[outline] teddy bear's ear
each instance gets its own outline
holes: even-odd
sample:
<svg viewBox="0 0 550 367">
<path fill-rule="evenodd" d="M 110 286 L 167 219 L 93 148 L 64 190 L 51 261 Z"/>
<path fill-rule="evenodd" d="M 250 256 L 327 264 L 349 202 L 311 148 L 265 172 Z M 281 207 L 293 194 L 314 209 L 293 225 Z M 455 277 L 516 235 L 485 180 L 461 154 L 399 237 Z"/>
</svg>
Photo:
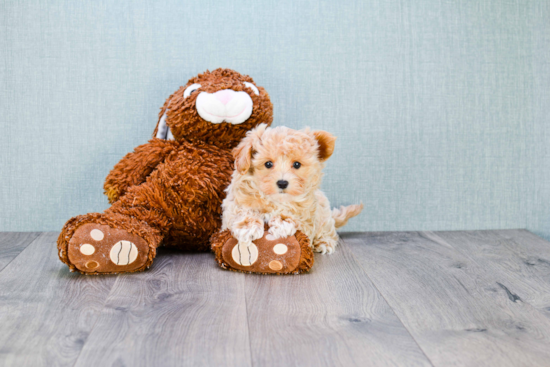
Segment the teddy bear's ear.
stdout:
<svg viewBox="0 0 550 367">
<path fill-rule="evenodd" d="M 163 114 L 157 125 L 156 133 L 155 137 L 160 139 L 169 140 L 175 140 L 175 139 L 169 127 L 166 122 L 167 114 L 166 110 Z"/>
<path fill-rule="evenodd" d="M 314 131 L 313 134 L 318 143 L 319 147 L 318 157 L 321 161 L 325 161 L 333 154 L 335 145 L 336 137 L 329 133 L 324 131 Z"/>
<path fill-rule="evenodd" d="M 167 100 L 161 110 L 159 120 L 153 134 L 154 137 L 165 140 L 175 140 L 175 139 L 169 127 L 166 122 L 168 109 L 172 96 L 172 94 Z"/>
<path fill-rule="evenodd" d="M 253 147 L 256 142 L 260 141 L 261 136 L 265 131 L 267 127 L 266 123 L 262 123 L 255 128 L 247 132 L 246 136 L 233 151 L 233 155 L 235 159 L 235 169 L 242 174 L 246 173 L 250 168 L 252 159 L 253 151 Z"/>
</svg>

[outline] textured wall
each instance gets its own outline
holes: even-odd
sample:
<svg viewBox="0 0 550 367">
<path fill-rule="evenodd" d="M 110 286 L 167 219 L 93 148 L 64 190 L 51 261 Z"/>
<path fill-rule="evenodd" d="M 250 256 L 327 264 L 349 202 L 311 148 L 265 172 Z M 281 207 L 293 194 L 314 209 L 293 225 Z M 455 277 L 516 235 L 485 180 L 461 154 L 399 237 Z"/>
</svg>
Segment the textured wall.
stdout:
<svg viewBox="0 0 550 367">
<path fill-rule="evenodd" d="M 548 1 L 427 1 L 360 0 L 350 1 L 111 1 L 33 1 L 13 0 L 0 3 L 0 175 L 0 230 L 59 230 L 65 221 L 76 214 L 106 209 L 108 203 L 102 192 L 102 181 L 112 166 L 127 152 L 148 139 L 156 123 L 157 114 L 166 97 L 190 77 L 206 69 L 229 67 L 250 75 L 270 93 L 275 106 L 275 124 L 299 128 L 307 125 L 332 132 L 339 137 L 336 153 L 327 166 L 324 187 L 334 205 L 363 201 L 367 208 L 346 230 L 475 229 L 525 227 L 550 239 L 550 13 Z"/>
</svg>

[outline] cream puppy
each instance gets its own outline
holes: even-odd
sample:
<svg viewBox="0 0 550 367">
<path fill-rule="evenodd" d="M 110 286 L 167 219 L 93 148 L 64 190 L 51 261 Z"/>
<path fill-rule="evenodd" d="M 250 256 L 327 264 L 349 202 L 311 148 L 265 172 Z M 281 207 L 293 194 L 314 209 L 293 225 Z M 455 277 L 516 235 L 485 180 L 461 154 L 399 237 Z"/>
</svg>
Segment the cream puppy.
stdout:
<svg viewBox="0 0 550 367">
<path fill-rule="evenodd" d="M 231 183 L 226 190 L 227 194 L 223 204 L 222 230 L 228 229 L 239 242 L 239 246 L 247 246 L 264 235 L 264 222 L 269 225 L 267 238 L 271 240 L 292 236 L 298 229 L 305 233 L 311 241 L 314 251 L 325 253 L 333 253 L 338 242 L 337 228 L 344 226 L 350 218 L 357 215 L 362 211 L 363 205 L 352 205 L 331 210 L 329 201 L 320 188 L 322 173 L 326 160 L 333 154 L 336 137 L 324 131 L 312 131 L 308 128 L 299 131 L 284 127 L 269 128 L 264 123 L 249 132 L 233 152 L 235 159 L 235 168 Z"/>
</svg>

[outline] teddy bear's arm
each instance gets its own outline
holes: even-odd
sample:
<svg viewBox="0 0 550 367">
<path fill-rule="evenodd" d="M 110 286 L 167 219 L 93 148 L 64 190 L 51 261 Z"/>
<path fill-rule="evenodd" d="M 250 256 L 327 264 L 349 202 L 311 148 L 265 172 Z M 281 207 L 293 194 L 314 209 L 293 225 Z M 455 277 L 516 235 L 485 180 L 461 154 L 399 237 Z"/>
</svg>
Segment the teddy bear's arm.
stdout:
<svg viewBox="0 0 550 367">
<path fill-rule="evenodd" d="M 133 152 L 129 153 L 118 162 L 110 172 L 106 178 L 104 185 L 104 192 L 108 197 L 110 203 L 117 201 L 119 197 L 123 196 L 130 187 L 136 185 L 142 184 L 155 168 L 175 149 L 176 145 L 175 141 L 153 138 L 147 143 L 136 147 Z"/>
</svg>

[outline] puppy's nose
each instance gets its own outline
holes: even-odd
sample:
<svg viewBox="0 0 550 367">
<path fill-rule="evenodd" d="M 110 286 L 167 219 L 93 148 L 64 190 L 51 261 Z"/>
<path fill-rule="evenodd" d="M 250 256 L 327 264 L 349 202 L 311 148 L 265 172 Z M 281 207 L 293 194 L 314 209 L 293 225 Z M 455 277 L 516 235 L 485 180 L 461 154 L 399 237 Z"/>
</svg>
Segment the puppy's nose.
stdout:
<svg viewBox="0 0 550 367">
<path fill-rule="evenodd" d="M 281 189 L 286 189 L 288 187 L 289 183 L 288 181 L 284 180 L 278 180 L 277 182 L 277 186 Z"/>
<path fill-rule="evenodd" d="M 225 105 L 232 100 L 235 94 L 236 93 L 232 90 L 226 89 L 227 90 L 222 90 L 215 93 L 214 94 L 214 95 L 219 101 Z"/>
</svg>

